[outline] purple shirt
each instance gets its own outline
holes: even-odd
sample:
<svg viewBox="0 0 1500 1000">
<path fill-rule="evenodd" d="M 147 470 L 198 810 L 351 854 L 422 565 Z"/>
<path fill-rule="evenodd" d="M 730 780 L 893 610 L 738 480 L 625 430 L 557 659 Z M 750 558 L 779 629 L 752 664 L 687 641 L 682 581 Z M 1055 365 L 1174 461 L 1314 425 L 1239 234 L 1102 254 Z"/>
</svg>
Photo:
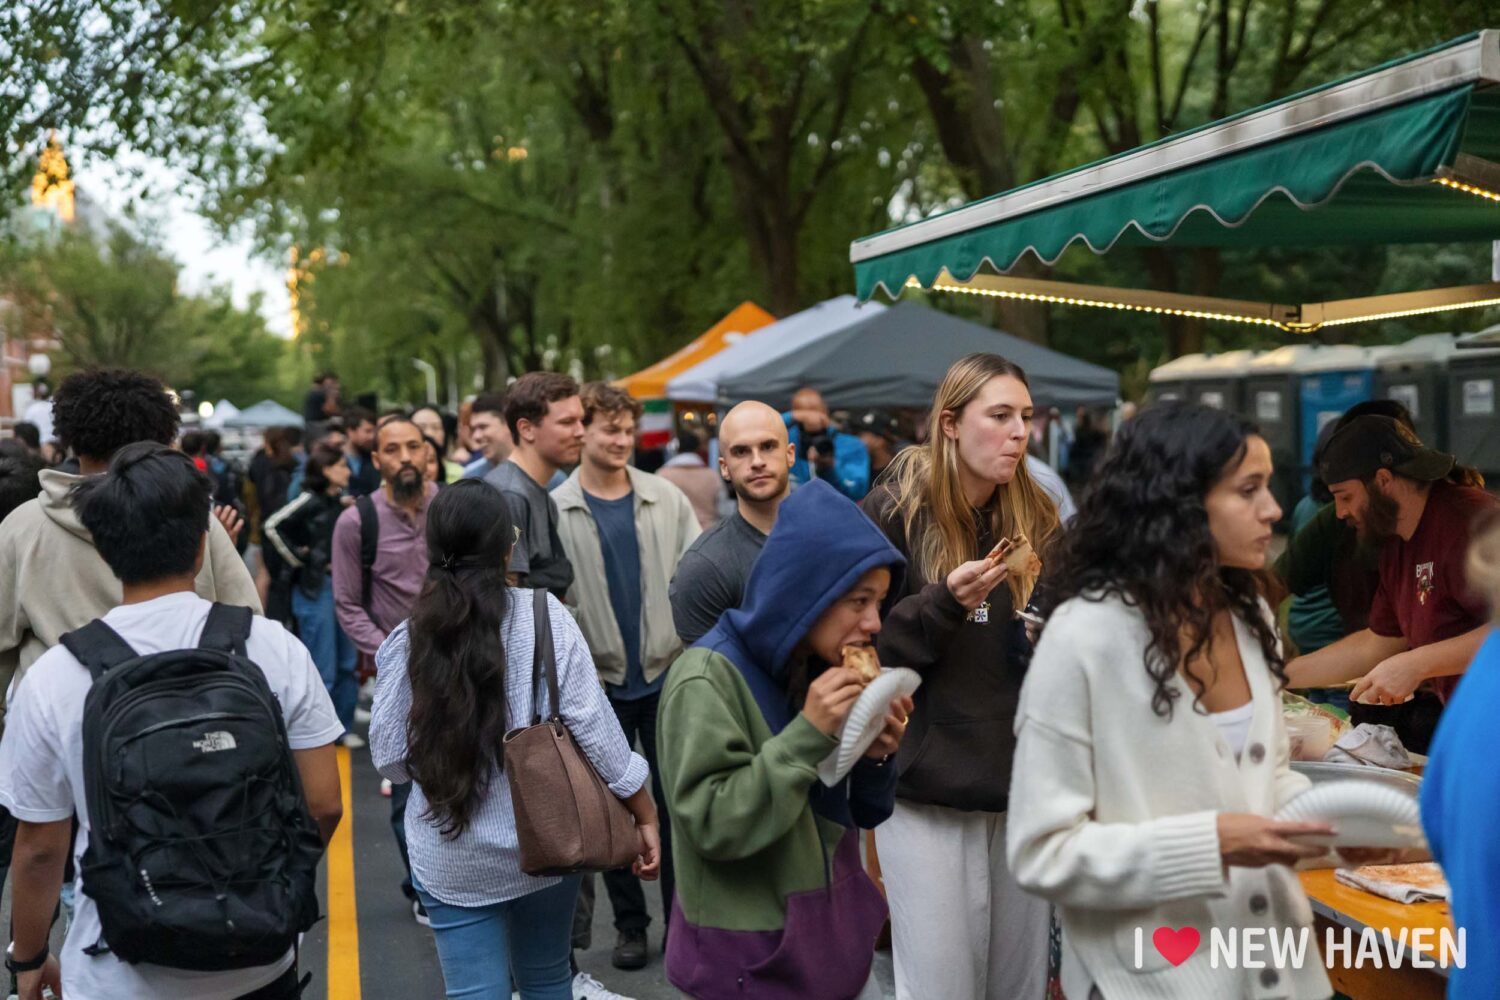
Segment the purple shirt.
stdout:
<svg viewBox="0 0 1500 1000">
<path fill-rule="evenodd" d="M 359 510 L 354 506 L 344 511 L 337 520 L 333 536 L 332 573 L 337 622 L 359 650 L 373 656 L 390 632 L 409 616 L 428 568 L 425 536 L 426 510 L 436 492 L 435 485 L 430 484 L 414 517 L 391 504 L 384 487 L 371 494 L 380 527 L 376 559 L 373 564 L 370 609 L 362 607 L 362 579 Z"/>
</svg>

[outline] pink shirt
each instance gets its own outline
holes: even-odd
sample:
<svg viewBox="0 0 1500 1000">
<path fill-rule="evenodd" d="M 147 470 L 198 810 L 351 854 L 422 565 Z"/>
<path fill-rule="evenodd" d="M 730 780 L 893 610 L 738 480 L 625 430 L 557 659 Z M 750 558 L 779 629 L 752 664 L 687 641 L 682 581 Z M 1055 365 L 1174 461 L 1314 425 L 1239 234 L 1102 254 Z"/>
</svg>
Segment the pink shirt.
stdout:
<svg viewBox="0 0 1500 1000">
<path fill-rule="evenodd" d="M 370 608 L 362 607 L 362 569 L 360 555 L 360 516 L 357 507 L 350 507 L 339 516 L 334 530 L 331 563 L 336 613 L 339 624 L 361 653 L 374 654 L 390 632 L 409 616 L 428 569 L 425 530 L 427 508 L 437 488 L 430 483 L 415 516 L 392 505 L 383 487 L 371 494 L 380 527 L 376 559 L 373 566 Z"/>
</svg>

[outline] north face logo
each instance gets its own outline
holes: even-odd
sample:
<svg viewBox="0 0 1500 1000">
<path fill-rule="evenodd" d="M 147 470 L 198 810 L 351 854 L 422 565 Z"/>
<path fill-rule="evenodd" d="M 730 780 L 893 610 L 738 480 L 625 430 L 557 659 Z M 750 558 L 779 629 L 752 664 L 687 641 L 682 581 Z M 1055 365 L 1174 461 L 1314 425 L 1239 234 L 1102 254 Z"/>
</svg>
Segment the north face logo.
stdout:
<svg viewBox="0 0 1500 1000">
<path fill-rule="evenodd" d="M 223 731 L 205 733 L 203 739 L 192 742 L 193 747 L 202 753 L 210 753 L 235 749 L 237 744 L 232 734 Z"/>
</svg>

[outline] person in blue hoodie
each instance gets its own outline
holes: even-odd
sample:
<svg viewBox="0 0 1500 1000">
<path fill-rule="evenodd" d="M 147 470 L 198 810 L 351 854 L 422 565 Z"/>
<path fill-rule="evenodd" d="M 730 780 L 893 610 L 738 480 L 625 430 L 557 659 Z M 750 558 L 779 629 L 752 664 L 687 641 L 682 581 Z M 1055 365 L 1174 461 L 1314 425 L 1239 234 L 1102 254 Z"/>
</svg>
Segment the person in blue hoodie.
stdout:
<svg viewBox="0 0 1500 1000">
<path fill-rule="evenodd" d="M 904 558 L 856 506 L 827 484 L 816 480 L 788 497 L 750 577 L 745 598 L 670 667 L 661 697 L 657 739 L 662 784 L 673 827 L 677 884 L 666 954 L 666 972 L 673 985 L 697 1000 L 803 1000 L 853 1000 L 868 984 L 875 944 L 888 913 L 883 898 L 860 864 L 856 828 L 872 828 L 891 816 L 897 778 L 891 757 L 899 745 L 913 701 L 904 695 L 889 703 L 878 741 L 838 784 L 827 788 L 817 776 L 818 764 L 837 749 L 839 728 L 864 689 L 855 672 L 842 665 L 844 645 L 870 646 L 880 627 L 879 611 L 886 593 L 904 570 Z"/>
<path fill-rule="evenodd" d="M 827 482 L 848 498 L 857 502 L 869 492 L 871 477 L 870 453 L 859 436 L 842 432 L 833 426 L 827 405 L 818 390 L 805 386 L 794 394 L 790 411 L 783 414 L 790 442 L 795 448 L 795 460 L 791 470 L 791 480 L 797 487 L 817 478 Z"/>
<path fill-rule="evenodd" d="M 1492 629 L 1451 696 L 1436 730 L 1422 784 L 1421 801 L 1422 819 L 1429 845 L 1449 884 L 1453 925 L 1466 933 L 1466 967 L 1449 969 L 1448 997 L 1452 1000 L 1500 996 L 1500 897 L 1495 890 L 1500 881 L 1500 771 L 1488 763 L 1494 752 L 1494 708 L 1500 704 L 1500 626 Z M 1500 622 L 1500 518 L 1492 514 L 1484 527 L 1478 527 L 1467 557 L 1469 579 L 1475 595 L 1486 595 L 1495 618 Z"/>
</svg>

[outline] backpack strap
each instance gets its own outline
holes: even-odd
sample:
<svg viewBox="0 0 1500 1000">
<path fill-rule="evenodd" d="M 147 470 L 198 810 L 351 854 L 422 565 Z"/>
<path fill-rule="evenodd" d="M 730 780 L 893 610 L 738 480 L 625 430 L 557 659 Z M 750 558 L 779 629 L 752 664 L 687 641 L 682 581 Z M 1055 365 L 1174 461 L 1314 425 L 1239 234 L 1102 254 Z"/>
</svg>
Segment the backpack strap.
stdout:
<svg viewBox="0 0 1500 1000">
<path fill-rule="evenodd" d="M 356 507 L 359 513 L 360 525 L 360 548 L 362 579 L 361 586 L 361 607 L 369 614 L 371 602 L 373 577 L 373 569 L 378 552 L 379 532 L 378 516 L 371 496 L 367 494 L 356 497 Z"/>
<path fill-rule="evenodd" d="M 534 625 L 535 629 L 532 688 L 534 699 L 532 725 L 536 725 L 541 721 L 540 700 L 537 696 L 540 682 L 545 677 L 549 698 L 549 720 L 560 720 L 560 701 L 547 591 L 539 588 L 533 591 Z"/>
<path fill-rule="evenodd" d="M 106 671 L 137 657 L 136 653 L 123 638 L 102 620 L 97 619 L 79 629 L 63 634 L 60 638 L 60 643 L 89 670 L 93 679 L 98 680 Z"/>
<path fill-rule="evenodd" d="M 252 627 L 253 613 L 249 607 L 213 603 L 204 626 L 197 648 L 242 656 L 246 656 L 246 644 Z"/>
</svg>

